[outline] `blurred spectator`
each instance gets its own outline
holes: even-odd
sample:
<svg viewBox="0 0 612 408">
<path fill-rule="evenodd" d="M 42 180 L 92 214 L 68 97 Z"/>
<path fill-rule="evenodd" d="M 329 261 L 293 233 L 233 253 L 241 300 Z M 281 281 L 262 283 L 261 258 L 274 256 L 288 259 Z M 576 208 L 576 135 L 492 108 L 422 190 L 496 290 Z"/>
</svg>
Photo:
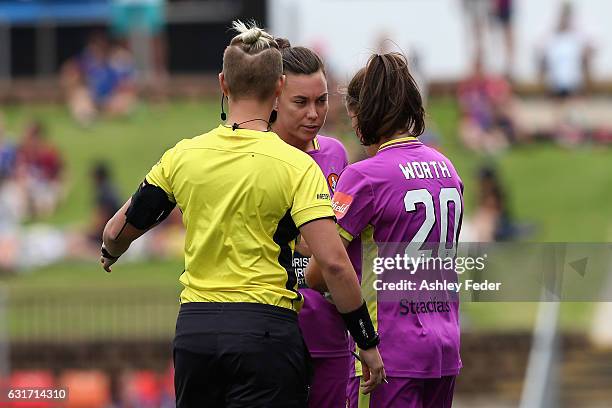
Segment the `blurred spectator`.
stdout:
<svg viewBox="0 0 612 408">
<path fill-rule="evenodd" d="M 576 105 L 577 99 L 588 87 L 590 83 L 590 67 L 594 49 L 585 35 L 574 26 L 574 15 L 573 6 L 569 3 L 564 3 L 561 9 L 558 23 L 555 32 L 544 43 L 540 51 L 540 79 L 556 102 L 554 109 L 554 121 L 555 125 L 551 131 L 551 136 L 565 146 L 574 146 L 586 139 L 588 133 L 583 124 L 581 118 L 577 113 Z"/>
<path fill-rule="evenodd" d="M 16 148 L 12 142 L 8 139 L 6 130 L 4 116 L 0 111 L 0 180 L 5 179 L 12 176 L 13 171 L 15 166 L 16 154 Z"/>
<path fill-rule="evenodd" d="M 493 0 L 493 14 L 495 21 L 499 24 L 503 34 L 505 49 L 505 73 L 508 78 L 512 78 L 514 62 L 514 35 L 512 23 L 513 5 L 513 0 Z"/>
<path fill-rule="evenodd" d="M 563 3 L 558 24 L 554 33 L 544 43 L 540 51 L 540 72 L 541 80 L 546 86 L 551 94 L 556 97 L 562 99 L 576 95 L 585 89 L 590 79 L 590 64 L 594 51 L 586 37 L 573 26 L 573 6 L 569 3 Z"/>
<path fill-rule="evenodd" d="M 50 215 L 56 209 L 62 194 L 62 177 L 63 163 L 59 152 L 49 140 L 45 129 L 42 123 L 38 121 L 33 121 L 28 126 L 18 147 L 15 174 L 18 183 L 24 187 L 26 196 L 28 215 L 32 218 Z"/>
<path fill-rule="evenodd" d="M 20 222 L 23 217 L 23 196 L 17 184 L 12 179 L 0 177 L 0 271 L 14 270 L 14 264 L 19 252 L 18 242 L 15 240 L 15 236 L 19 229 Z"/>
<path fill-rule="evenodd" d="M 504 78 L 487 75 L 484 71 L 481 61 L 478 57 L 475 62 L 473 73 L 470 77 L 460 83 L 458 89 L 458 98 L 461 112 L 460 127 L 460 136 L 466 147 L 477 152 L 493 154 L 498 152 L 517 141 L 518 135 L 514 112 L 514 98 L 510 84 Z"/>
<path fill-rule="evenodd" d="M 98 251 L 101 244 L 102 231 L 110 218 L 120 209 L 124 202 L 120 197 L 110 172 L 110 167 L 107 163 L 99 162 L 93 166 L 91 172 L 94 195 L 94 203 L 91 223 L 86 233 L 86 242 L 78 242 L 74 236 L 72 246 L 77 245 L 82 251 L 88 253 Z M 159 259 L 180 257 L 183 252 L 185 231 L 180 210 L 175 209 L 162 224 L 148 235 L 142 237 L 133 243 L 125 256 L 125 260 L 136 261 L 144 259 L 155 258 Z M 76 253 L 67 255 L 75 257 Z"/>
<path fill-rule="evenodd" d="M 115 187 L 112 182 L 109 166 L 105 163 L 101 162 L 94 165 L 91 173 L 95 197 L 92 225 L 88 234 L 91 241 L 101 245 L 101 235 L 107 222 L 121 207 L 121 203 Z"/>
<path fill-rule="evenodd" d="M 533 231 L 533 226 L 514 222 L 509 210 L 508 201 L 505 190 L 495 168 L 490 166 L 482 166 L 478 172 L 477 179 L 477 200 L 475 212 L 464 224 L 462 228 L 462 242 L 487 242 L 515 240 L 530 235 Z"/>
<path fill-rule="evenodd" d="M 167 76 L 166 63 L 166 46 L 164 34 L 165 16 L 165 0 L 112 0 L 112 20 L 111 24 L 113 35 L 123 43 L 135 56 L 137 68 L 144 73 L 146 82 L 155 87 L 162 85 Z"/>
<path fill-rule="evenodd" d="M 484 35 L 487 22 L 487 18 L 491 9 L 491 0 L 461 0 L 466 18 L 467 27 L 470 32 L 472 51 L 472 58 L 477 59 L 484 55 Z"/>
<path fill-rule="evenodd" d="M 82 125 L 88 125 L 95 119 L 99 112 L 112 116 L 122 116 L 130 113 L 136 101 L 136 89 L 133 82 L 135 72 L 132 57 L 127 50 L 119 46 L 111 44 L 106 35 L 100 32 L 95 32 L 90 38 L 81 55 L 67 62 L 62 68 L 61 77 L 63 86 L 66 90 L 70 109 L 74 118 Z"/>
<path fill-rule="evenodd" d="M 478 176 L 478 202 L 476 211 L 473 219 L 476 229 L 479 242 L 485 242 L 507 240 L 511 237 L 511 221 L 507 205 L 505 192 L 497 173 L 493 167 L 484 167 L 480 169 Z"/>
</svg>

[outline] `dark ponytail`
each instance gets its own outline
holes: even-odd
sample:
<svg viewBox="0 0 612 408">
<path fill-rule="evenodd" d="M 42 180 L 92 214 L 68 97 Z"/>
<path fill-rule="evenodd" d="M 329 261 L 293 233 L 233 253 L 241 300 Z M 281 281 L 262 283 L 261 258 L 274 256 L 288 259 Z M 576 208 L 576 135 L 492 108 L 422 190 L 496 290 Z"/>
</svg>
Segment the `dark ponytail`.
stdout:
<svg viewBox="0 0 612 408">
<path fill-rule="evenodd" d="M 288 40 L 283 38 L 277 38 L 276 42 L 283 58 L 283 69 L 285 74 L 310 75 L 322 71 L 325 76 L 325 67 L 320 57 L 313 51 L 308 48 L 299 46 L 293 48 Z"/>
<path fill-rule="evenodd" d="M 361 135 L 361 141 L 363 145 L 367 146 L 379 143 L 381 139 L 390 137 L 400 132 L 413 136 L 419 136 L 424 132 L 425 128 L 424 118 L 425 114 L 420 93 L 414 79 L 409 72 L 405 57 L 399 53 L 390 53 L 381 55 L 376 54 L 370 57 L 366 66 L 359 71 L 351 80 L 347 89 L 346 102 L 349 111 L 357 116 L 357 122 Z"/>
</svg>

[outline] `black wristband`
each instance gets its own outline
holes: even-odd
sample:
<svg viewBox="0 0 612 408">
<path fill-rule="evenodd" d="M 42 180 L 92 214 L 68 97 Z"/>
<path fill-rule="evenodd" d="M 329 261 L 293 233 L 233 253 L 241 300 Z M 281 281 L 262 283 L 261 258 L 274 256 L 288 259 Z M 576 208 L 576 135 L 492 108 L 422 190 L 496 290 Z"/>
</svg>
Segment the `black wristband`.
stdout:
<svg viewBox="0 0 612 408">
<path fill-rule="evenodd" d="M 341 315 L 349 332 L 360 349 L 365 350 L 372 348 L 378 345 L 380 341 L 379 335 L 375 330 L 367 309 L 365 301 L 358 309 L 348 313 L 341 313 Z"/>
<path fill-rule="evenodd" d="M 114 260 L 120 259 L 119 258 L 119 256 L 116 257 L 110 254 L 104 246 L 102 246 L 101 249 L 101 256 L 107 259 Z"/>
</svg>

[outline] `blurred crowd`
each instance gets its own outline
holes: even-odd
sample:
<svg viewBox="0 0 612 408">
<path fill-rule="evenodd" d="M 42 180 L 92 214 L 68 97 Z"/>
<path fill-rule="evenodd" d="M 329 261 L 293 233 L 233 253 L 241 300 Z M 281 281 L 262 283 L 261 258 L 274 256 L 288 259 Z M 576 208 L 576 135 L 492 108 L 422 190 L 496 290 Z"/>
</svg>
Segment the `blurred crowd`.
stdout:
<svg viewBox="0 0 612 408">
<path fill-rule="evenodd" d="M 20 138 L 15 143 L 7 133 L 4 118 L 0 115 L 0 208 L 0 224 L 4 228 L 25 219 L 32 220 L 50 215 L 55 211 L 63 195 L 63 186 L 62 179 L 64 167 L 63 159 L 57 147 L 49 140 L 47 132 L 43 124 L 38 121 L 32 121 L 26 127 Z"/>
<path fill-rule="evenodd" d="M 539 97 L 523 98 L 518 96 L 513 75 L 514 69 L 514 46 L 512 24 L 513 0 L 463 0 L 472 36 L 473 52 L 471 73 L 458 85 L 457 94 L 461 117 L 460 121 L 459 136 L 465 147 L 480 154 L 497 155 L 513 145 L 526 144 L 541 140 L 552 141 L 567 147 L 574 147 L 586 142 L 605 143 L 612 141 L 612 123 L 605 110 L 610 108 L 609 103 L 595 98 L 592 94 L 591 65 L 596 54 L 593 40 L 578 26 L 573 4 L 569 2 L 562 3 L 555 24 L 546 37 L 534 45 L 537 50 L 535 57 L 539 75 Z M 486 29 L 502 30 L 504 42 L 501 46 L 505 54 L 505 66 L 503 75 L 492 74 L 485 62 L 491 60 L 483 44 L 483 35 Z"/>
<path fill-rule="evenodd" d="M 66 62 L 62 68 L 61 77 L 61 82 L 66 94 L 67 101 L 71 114 L 77 122 L 84 126 L 90 125 L 98 116 L 103 115 L 109 117 L 123 116 L 129 114 L 132 110 L 136 101 L 136 87 L 134 81 L 135 69 L 132 56 L 128 50 L 116 43 L 111 42 L 104 32 L 94 32 L 80 55 Z"/>
<path fill-rule="evenodd" d="M 129 115 L 133 110 L 136 103 L 139 89 L 148 89 L 153 94 L 159 94 L 167 80 L 165 39 L 163 30 L 165 23 L 165 0 L 112 0 L 111 5 L 112 11 L 108 29 L 95 31 L 91 33 L 81 53 L 62 64 L 60 79 L 71 114 L 80 125 L 88 126 L 98 117 L 119 117 Z"/>
<path fill-rule="evenodd" d="M 64 160 L 58 149 L 49 139 L 44 125 L 38 121 L 33 121 L 26 125 L 24 132 L 16 139 L 9 135 L 4 122 L 4 118 L 0 115 L 0 270 L 12 270 L 23 264 L 29 263 L 33 258 L 27 255 L 35 254 L 38 258 L 47 258 L 47 250 L 53 250 L 50 245 L 38 245 L 39 231 L 36 227 L 26 232 L 23 227 L 26 222 L 34 222 L 53 214 L 64 197 Z M 63 246 L 62 240 L 54 239 Z"/>
<path fill-rule="evenodd" d="M 457 97 L 460 113 L 459 138 L 466 148 L 483 155 L 497 155 L 514 145 L 544 140 L 571 147 L 587 142 L 608 143 L 612 141 L 612 120 L 605 113 L 608 103 L 592 97 L 591 65 L 596 53 L 594 42 L 577 23 L 574 7 L 570 2 L 561 3 L 555 23 L 544 38 L 534 40 L 533 46 L 537 51 L 533 57 L 539 73 L 539 88 L 528 90 L 537 97 L 522 98 L 524 88 L 515 84 L 515 36 L 513 25 L 516 5 L 514 0 L 460 0 L 464 10 L 464 20 L 468 34 L 471 62 L 468 74 L 457 85 Z M 127 116 L 135 109 L 141 89 L 149 89 L 161 97 L 167 80 L 164 7 L 164 0 L 114 0 L 112 17 L 107 31 L 96 31 L 91 34 L 81 53 L 65 62 L 61 71 L 61 82 L 71 114 L 78 123 L 88 127 L 96 118 Z M 411 60 L 412 69 L 423 93 L 427 98 L 427 81 L 418 51 L 409 46 L 403 50 Z M 342 105 L 332 92 L 327 129 L 341 126 Z M 502 50 L 502 69 L 491 71 L 491 61 L 501 55 L 492 56 L 486 42 L 492 39 L 502 42 L 493 48 Z M 382 52 L 398 49 L 398 44 L 388 40 L 385 32 L 376 39 L 376 48 Z M 334 67 L 328 65 L 331 90 L 342 83 L 334 79 Z M 310 45 L 325 58 L 326 50 L 324 41 Z M 425 136 L 436 140 L 434 131 Z"/>
<path fill-rule="evenodd" d="M 517 239 L 530 235 L 533 228 L 514 221 L 504 185 L 495 167 L 495 159 L 514 146 L 531 144 L 543 140 L 574 148 L 585 143 L 612 143 L 612 122 L 608 102 L 592 96 L 591 65 L 597 54 L 594 43 L 577 24 L 572 3 L 562 3 L 554 24 L 546 37 L 537 43 L 534 61 L 539 69 L 539 87 L 528 98 L 514 79 L 514 41 L 513 22 L 515 5 L 513 0 L 460 0 L 465 12 L 464 19 L 472 42 L 470 72 L 456 85 L 456 97 L 459 114 L 456 137 L 464 147 L 487 163 L 474 176 L 476 209 L 466 223 L 463 236 L 469 240 L 486 241 Z M 106 222 L 124 202 L 113 181 L 109 166 L 102 161 L 91 165 L 92 214 L 86 226 L 60 228 L 37 223 L 55 213 L 66 192 L 65 160 L 51 140 L 43 123 L 36 121 L 29 123 L 18 137 L 10 137 L 0 116 L 0 270 L 21 270 L 66 259 L 89 259 L 97 253 L 102 230 Z M 81 126 L 89 126 L 97 120 L 128 115 L 134 111 L 142 88 L 159 89 L 167 82 L 165 39 L 163 34 L 165 1 L 161 0 L 114 0 L 112 21 L 107 30 L 92 31 L 79 54 L 64 62 L 60 74 L 60 80 L 70 114 Z M 151 253 L 180 255 L 180 214 L 174 216 L 147 239 L 139 240 L 131 251 L 137 260 Z M 339 92 L 332 91 L 343 83 L 334 76 L 334 66 L 327 66 L 330 85 L 330 110 L 325 131 L 334 135 L 350 132 Z M 402 50 L 407 54 L 412 72 L 427 103 L 428 83 L 419 51 L 409 46 Z M 503 69 L 494 71 L 490 69 L 490 56 L 484 38 L 499 38 L 503 57 Z M 424 143 L 443 149 L 436 125 L 429 119 L 427 130 L 421 137 Z M 399 45 L 389 40 L 386 32 L 373 40 L 380 53 L 398 49 Z M 311 45 L 325 58 L 325 43 Z M 487 35 L 486 31 L 497 31 L 498 37 Z"/>
<path fill-rule="evenodd" d="M 59 227 L 48 223 L 49 217 L 55 214 L 65 197 L 67 190 L 65 171 L 65 160 L 57 146 L 52 142 L 43 123 L 35 120 L 27 124 L 22 134 L 16 138 L 8 134 L 3 118 L 0 114 L 0 273 L 27 270 L 65 260 L 92 260 L 99 254 L 102 232 L 106 223 L 124 203 L 112 178 L 110 167 L 103 160 L 92 164 L 90 170 L 90 189 L 93 195 L 90 219 L 86 223 Z M 170 216 L 168 221 L 154 233 L 138 241 L 128 253 L 126 259 L 137 260 L 150 257 L 182 256 L 183 229 L 180 214 L 177 210 Z"/>
</svg>

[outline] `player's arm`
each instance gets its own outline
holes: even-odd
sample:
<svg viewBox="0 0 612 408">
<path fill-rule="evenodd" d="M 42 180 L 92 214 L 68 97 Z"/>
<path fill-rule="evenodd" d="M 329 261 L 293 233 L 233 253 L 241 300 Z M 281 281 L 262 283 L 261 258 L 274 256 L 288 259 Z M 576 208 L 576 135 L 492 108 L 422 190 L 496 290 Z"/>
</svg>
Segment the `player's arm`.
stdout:
<svg viewBox="0 0 612 408">
<path fill-rule="evenodd" d="M 295 247 L 294 250 L 298 252 L 302 255 L 306 257 L 308 257 L 312 256 L 312 254 L 308 245 L 301 235 L 297 235 L 299 236 L 296 239 Z"/>
<path fill-rule="evenodd" d="M 332 201 L 337 223 L 334 230 L 336 238 L 342 245 L 343 256 L 348 259 L 346 248 L 349 244 L 369 223 L 373 216 L 373 190 L 366 177 L 352 166 L 348 166 L 342 173 L 337 183 Z M 312 251 L 314 255 L 307 266 L 305 272 L 305 280 L 308 287 L 323 292 L 328 291 L 329 284 L 322 269 L 321 259 Z"/>
<path fill-rule="evenodd" d="M 362 298 L 358 280 L 335 226 L 334 213 L 330 204 L 327 183 L 316 163 L 310 159 L 309 167 L 302 172 L 302 177 L 297 181 L 291 215 L 302 236 L 313 255 L 318 260 L 324 278 L 335 301 L 335 304 L 343 319 L 349 332 L 362 351 L 362 360 L 364 364 L 364 376 L 365 382 L 361 392 L 369 392 L 384 380 L 385 376 L 383 363 L 377 348 L 379 337 L 375 330 L 366 305 Z"/>
<path fill-rule="evenodd" d="M 135 193 L 111 219 L 107 224 L 103 233 L 103 242 L 100 261 L 107 272 L 111 271 L 110 267 L 129 247 L 133 241 L 164 220 L 176 205 L 176 200 L 173 194 L 172 180 L 173 170 L 173 162 L 176 152 L 176 146 L 164 152 L 161 158 L 151 169 Z"/>
<path fill-rule="evenodd" d="M 176 204 L 169 199 L 165 191 L 159 187 L 149 183 L 145 180 L 136 192 L 108 222 L 104 229 L 100 260 L 106 272 L 111 272 L 111 267 L 127 250 L 133 241 L 142 236 L 145 232 L 161 223 L 172 211 Z"/>
<path fill-rule="evenodd" d="M 382 360 L 377 348 L 380 339 L 374 328 L 365 303 L 362 297 L 358 280 L 345 248 L 337 232 L 335 222 L 330 218 L 311 221 L 301 226 L 300 231 L 307 243 L 313 255 L 318 261 L 323 278 L 348 329 L 360 350 L 360 357 L 362 361 L 365 382 L 362 386 L 362 391 L 365 395 L 375 389 L 386 377 Z"/>
<path fill-rule="evenodd" d="M 308 267 L 307 271 L 311 268 L 310 263 L 316 262 L 316 267 L 323 281 L 328 283 L 326 289 L 333 294 L 336 306 L 341 313 L 357 309 L 363 302 L 357 277 L 341 239 L 337 232 L 335 222 L 331 219 L 320 219 L 308 223 L 302 226 L 300 230 L 313 255 Z"/>
<path fill-rule="evenodd" d="M 305 272 L 305 276 L 307 287 L 311 288 L 320 292 L 324 292 L 329 291 L 325 280 L 323 276 L 323 273 L 318 261 L 315 257 L 312 257 L 309 262 L 306 268 Z M 340 237 L 341 241 L 345 249 L 351 243 L 343 237 Z"/>
<path fill-rule="evenodd" d="M 107 223 L 103 232 L 103 242 L 100 261 L 107 272 L 111 272 L 111 265 L 116 262 L 121 255 L 127 250 L 132 242 L 142 235 L 145 231 L 137 229 L 127 223 L 125 214 L 131 203 L 131 197 L 112 218 Z"/>
</svg>

